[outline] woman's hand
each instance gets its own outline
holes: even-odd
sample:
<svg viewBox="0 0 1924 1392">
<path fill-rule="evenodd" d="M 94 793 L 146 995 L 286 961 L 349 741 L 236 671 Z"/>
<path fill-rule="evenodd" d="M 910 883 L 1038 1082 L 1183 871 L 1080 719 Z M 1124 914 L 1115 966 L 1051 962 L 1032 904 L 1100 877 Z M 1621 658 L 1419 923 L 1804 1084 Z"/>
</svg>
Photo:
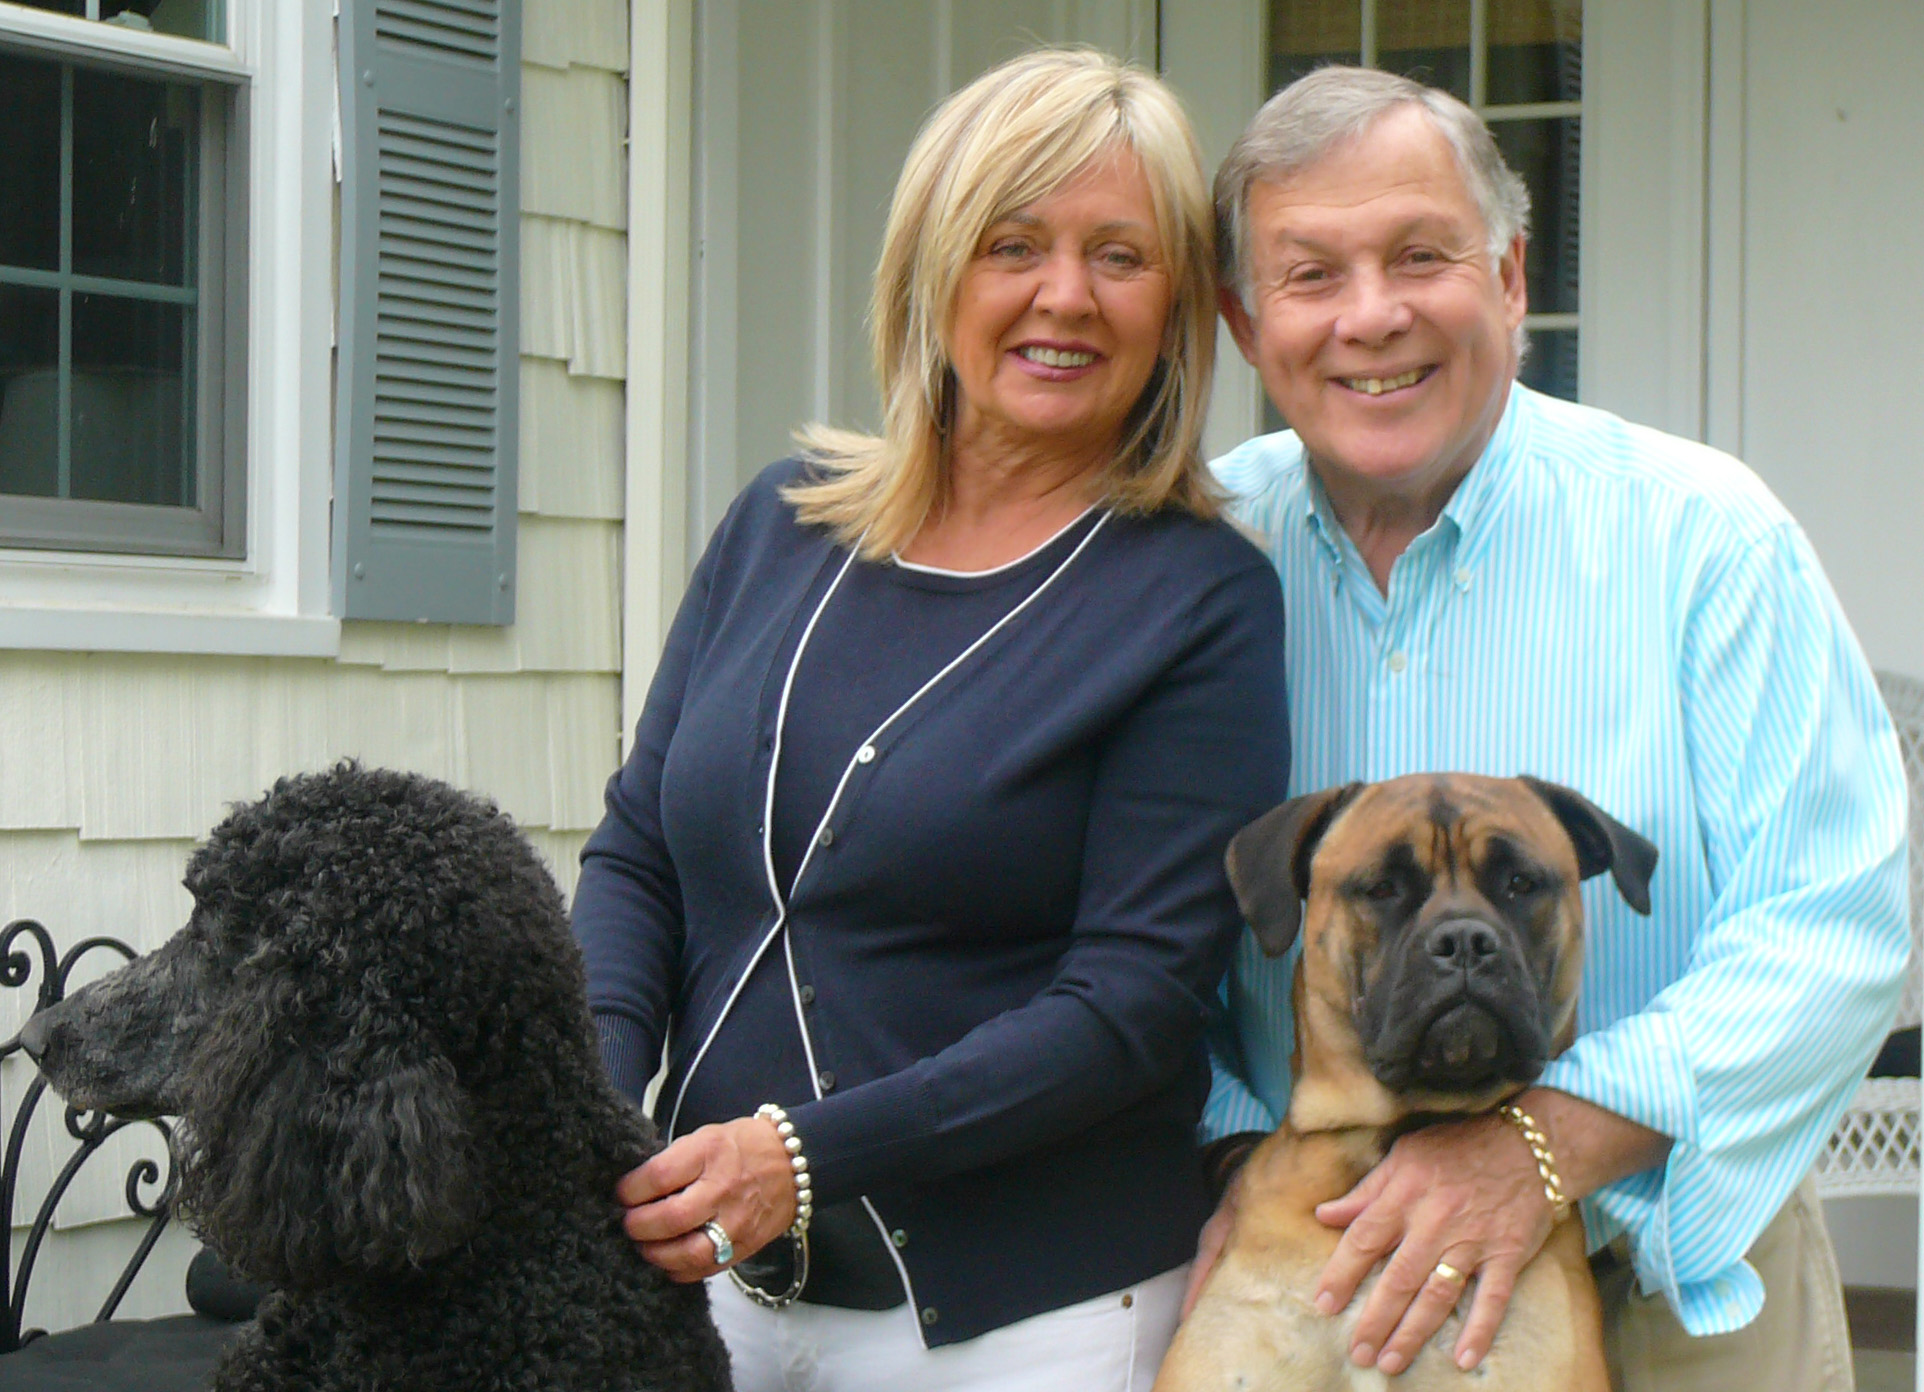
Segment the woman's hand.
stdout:
<svg viewBox="0 0 1924 1392">
<path fill-rule="evenodd" d="M 1180 1319 L 1187 1321 L 1209 1277 L 1221 1257 L 1236 1218 L 1241 1175 L 1239 1170 L 1231 1179 L 1215 1212 L 1204 1226 L 1199 1235 L 1197 1253 L 1192 1265 L 1180 1312 Z"/>
<path fill-rule="evenodd" d="M 749 1117 L 701 1128 L 676 1141 L 617 1182 L 616 1198 L 627 1210 L 622 1224 L 645 1258 L 682 1284 L 704 1279 L 722 1270 L 703 1223 L 717 1222 L 732 1241 L 734 1262 L 751 1255 L 788 1229 L 796 1214 L 796 1185 L 789 1157 L 772 1121 Z"/>
</svg>

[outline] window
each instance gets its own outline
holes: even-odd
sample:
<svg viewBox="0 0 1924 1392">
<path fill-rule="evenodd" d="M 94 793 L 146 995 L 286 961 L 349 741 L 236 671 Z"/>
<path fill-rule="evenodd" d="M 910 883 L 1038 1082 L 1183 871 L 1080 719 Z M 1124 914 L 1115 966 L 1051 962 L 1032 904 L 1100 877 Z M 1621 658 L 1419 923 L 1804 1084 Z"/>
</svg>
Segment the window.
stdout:
<svg viewBox="0 0 1924 1392">
<path fill-rule="evenodd" d="M 1526 384 L 1573 401 L 1577 396 L 1579 171 L 1582 86 L 1582 0 L 1269 0 L 1268 89 L 1273 91 L 1321 64 L 1350 63 L 1385 69 L 1449 91 L 1476 109 L 1489 125 L 1506 160 L 1528 185 L 1532 202 L 1532 230 L 1526 263 L 1530 310 L 1525 322 L 1531 348 L 1519 375 Z"/>
<path fill-rule="evenodd" d="M 232 557 L 242 552 L 242 471 L 228 418 L 242 391 L 227 330 L 230 228 L 228 146 L 238 96 L 234 83 L 173 76 L 114 48 L 118 34 L 172 33 L 217 38 L 220 14 L 207 0 L 55 0 L 30 7 L 95 21 L 103 47 L 76 60 L 42 50 L 0 28 L 0 185 L 10 192 L 0 207 L 0 546 Z"/>
<path fill-rule="evenodd" d="M 0 421 L 0 648 L 324 656 L 338 650 L 340 629 L 328 606 L 333 314 L 334 20 L 328 5 L 288 0 L 0 0 Z"/>
</svg>

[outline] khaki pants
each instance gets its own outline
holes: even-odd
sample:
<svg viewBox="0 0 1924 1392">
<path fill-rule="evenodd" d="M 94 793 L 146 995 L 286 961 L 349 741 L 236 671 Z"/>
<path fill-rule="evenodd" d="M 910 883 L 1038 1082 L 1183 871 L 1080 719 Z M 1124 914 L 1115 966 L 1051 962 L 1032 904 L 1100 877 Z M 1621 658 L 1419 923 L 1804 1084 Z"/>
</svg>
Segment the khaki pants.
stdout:
<svg viewBox="0 0 1924 1392">
<path fill-rule="evenodd" d="M 1696 1338 L 1687 1335 L 1663 1296 L 1640 1294 L 1621 1239 L 1593 1256 L 1603 1308 L 1606 1355 L 1615 1392 L 1854 1392 L 1851 1353 L 1839 1275 L 1813 1182 L 1807 1177 L 1746 1255 L 1766 1286 L 1764 1310 L 1751 1325 L 1728 1334 Z"/>
</svg>

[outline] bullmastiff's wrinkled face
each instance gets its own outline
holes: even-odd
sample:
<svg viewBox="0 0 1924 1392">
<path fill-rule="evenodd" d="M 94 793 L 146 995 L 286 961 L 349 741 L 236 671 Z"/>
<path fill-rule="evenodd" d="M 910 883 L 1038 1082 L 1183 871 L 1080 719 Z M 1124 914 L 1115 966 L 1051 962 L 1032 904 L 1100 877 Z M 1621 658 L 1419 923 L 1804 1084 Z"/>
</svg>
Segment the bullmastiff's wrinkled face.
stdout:
<svg viewBox="0 0 1924 1392">
<path fill-rule="evenodd" d="M 1238 833 L 1228 852 L 1229 873 L 1246 916 L 1266 951 L 1279 955 L 1300 936 L 1304 947 L 1295 985 L 1298 1052 L 1293 1121 L 1385 1124 L 1410 1113 L 1480 1111 L 1529 1083 L 1572 1038 L 1583 942 L 1580 880 L 1609 869 L 1631 907 L 1647 914 L 1655 848 L 1568 788 L 1532 779 L 1496 779 L 1465 775 L 1418 775 L 1369 786 L 1354 784 L 1290 801 Z"/>
</svg>

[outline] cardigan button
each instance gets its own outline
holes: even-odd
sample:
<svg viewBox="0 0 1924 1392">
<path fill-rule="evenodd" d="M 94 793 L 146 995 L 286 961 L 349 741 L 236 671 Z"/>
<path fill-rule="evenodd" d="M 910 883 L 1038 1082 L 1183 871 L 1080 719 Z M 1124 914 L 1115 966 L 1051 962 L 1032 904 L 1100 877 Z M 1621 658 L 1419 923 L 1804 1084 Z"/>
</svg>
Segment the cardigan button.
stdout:
<svg viewBox="0 0 1924 1392">
<path fill-rule="evenodd" d="M 835 834 L 832 827 L 825 827 L 821 832 L 819 838 L 819 843 L 824 847 L 832 846 L 835 839 Z"/>
<path fill-rule="evenodd" d="M 905 1248 L 908 1244 L 909 1239 L 905 1230 L 899 1228 L 891 1231 L 890 1238 L 893 1245 L 898 1249 Z"/>
<path fill-rule="evenodd" d="M 805 1006 L 812 1005 L 816 998 L 815 988 L 809 984 L 804 984 L 799 987 L 798 994 L 801 1003 Z"/>
<path fill-rule="evenodd" d="M 859 763 L 866 764 L 874 760 L 877 752 L 874 746 L 870 744 L 866 744 L 857 751 L 856 758 Z"/>
<path fill-rule="evenodd" d="M 921 1322 L 926 1326 L 932 1326 L 938 1322 L 939 1314 L 935 1307 L 923 1307 L 920 1313 Z"/>
<path fill-rule="evenodd" d="M 818 1082 L 823 1092 L 833 1091 L 836 1081 L 834 1071 L 823 1069 L 818 1076 Z"/>
</svg>

